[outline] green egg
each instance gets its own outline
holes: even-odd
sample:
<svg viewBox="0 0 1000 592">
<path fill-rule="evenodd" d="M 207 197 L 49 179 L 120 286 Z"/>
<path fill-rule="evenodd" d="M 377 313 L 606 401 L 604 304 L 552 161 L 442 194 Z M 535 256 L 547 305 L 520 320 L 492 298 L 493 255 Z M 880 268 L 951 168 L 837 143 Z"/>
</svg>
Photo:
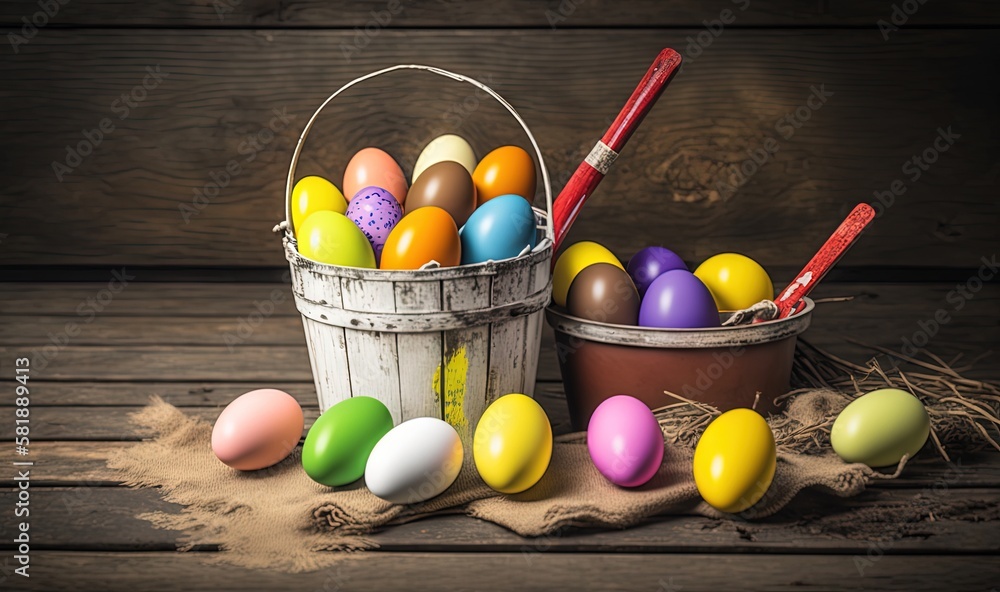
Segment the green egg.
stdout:
<svg viewBox="0 0 1000 592">
<path fill-rule="evenodd" d="M 309 430 L 302 448 L 302 464 L 307 474 L 316 482 L 329 486 L 340 486 L 354 482 L 363 476 L 368 458 L 377 442 L 394 427 L 390 412 L 383 403 L 371 397 L 359 396 L 347 399 L 332 406 L 319 417 Z"/>
<path fill-rule="evenodd" d="M 867 464 L 872 467 L 895 466 L 905 454 L 912 458 L 924 445 L 930 433 L 930 422 L 928 414 L 919 399 L 907 392 L 897 389 L 880 389 L 868 393 L 849 404 L 839 415 L 832 426 L 830 438 L 834 451 L 846 462 Z"/>
</svg>

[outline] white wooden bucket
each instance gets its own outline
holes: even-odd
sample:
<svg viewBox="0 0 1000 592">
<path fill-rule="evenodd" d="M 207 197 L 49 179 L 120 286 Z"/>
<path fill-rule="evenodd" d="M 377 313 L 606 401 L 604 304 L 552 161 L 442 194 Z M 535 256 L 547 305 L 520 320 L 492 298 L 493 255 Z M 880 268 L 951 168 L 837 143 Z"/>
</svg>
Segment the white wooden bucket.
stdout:
<svg viewBox="0 0 1000 592">
<path fill-rule="evenodd" d="M 530 130 L 511 105 L 490 88 L 473 79 L 431 66 L 399 65 L 368 74 L 349 83 L 327 98 L 306 124 L 292 157 L 286 184 L 286 222 L 281 223 L 285 255 L 290 265 L 294 299 L 302 319 L 321 411 L 351 396 L 372 396 L 386 404 L 396 423 L 415 417 L 435 416 L 450 422 L 468 442 L 482 413 L 491 402 L 507 393 L 533 394 L 538 360 L 544 307 L 548 304 L 551 291 L 550 262 L 552 255 L 552 194 L 543 156 Z M 325 107 L 343 91 L 368 79 L 401 70 L 420 70 L 473 85 L 499 102 L 520 125 L 533 147 L 543 182 L 547 211 L 534 209 L 540 233 L 537 247 L 510 260 L 458 267 L 404 271 L 351 268 L 318 263 L 299 255 L 289 223 L 292 190 L 300 152 L 313 124 Z"/>
</svg>

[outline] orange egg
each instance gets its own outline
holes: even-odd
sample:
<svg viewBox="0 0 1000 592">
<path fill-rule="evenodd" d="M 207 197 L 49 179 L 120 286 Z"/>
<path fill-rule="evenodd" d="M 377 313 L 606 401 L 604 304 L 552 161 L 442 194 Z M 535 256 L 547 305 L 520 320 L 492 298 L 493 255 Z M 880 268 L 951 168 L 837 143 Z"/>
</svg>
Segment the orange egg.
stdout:
<svg viewBox="0 0 1000 592">
<path fill-rule="evenodd" d="M 360 190 L 373 186 L 381 188 L 389 192 L 400 204 L 404 203 L 408 188 L 408 184 L 401 168 L 391 155 L 380 149 L 372 147 L 368 147 L 361 150 L 352 157 L 345 170 L 344 180 L 342 185 L 344 197 L 350 202 Z"/>
<path fill-rule="evenodd" d="M 461 245 L 457 227 L 451 215 L 441 207 L 427 206 L 412 211 L 404 216 L 393 229 L 387 238 L 382 253 L 380 269 L 411 270 L 417 269 L 431 261 L 437 261 L 441 267 L 459 266 L 461 259 Z"/>
<path fill-rule="evenodd" d="M 477 193 L 478 206 L 499 195 L 514 194 L 519 195 L 532 202 L 534 198 L 536 182 L 535 167 L 532 157 L 523 149 L 517 146 L 508 145 L 494 149 L 481 160 L 474 170 L 473 178 Z"/>
</svg>

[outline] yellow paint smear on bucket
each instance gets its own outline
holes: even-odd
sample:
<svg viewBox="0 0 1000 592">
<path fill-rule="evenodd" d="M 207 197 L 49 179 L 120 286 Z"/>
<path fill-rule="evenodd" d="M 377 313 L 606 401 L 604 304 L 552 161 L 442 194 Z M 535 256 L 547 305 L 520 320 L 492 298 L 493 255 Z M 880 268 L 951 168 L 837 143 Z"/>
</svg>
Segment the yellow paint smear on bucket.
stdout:
<svg viewBox="0 0 1000 592">
<path fill-rule="evenodd" d="M 465 407 L 467 378 L 469 367 L 469 361 L 464 344 L 450 354 L 445 365 L 437 369 L 433 378 L 433 387 L 436 392 L 441 392 L 441 379 L 442 369 L 444 372 L 444 419 L 457 429 L 467 428 L 469 423 Z"/>
</svg>

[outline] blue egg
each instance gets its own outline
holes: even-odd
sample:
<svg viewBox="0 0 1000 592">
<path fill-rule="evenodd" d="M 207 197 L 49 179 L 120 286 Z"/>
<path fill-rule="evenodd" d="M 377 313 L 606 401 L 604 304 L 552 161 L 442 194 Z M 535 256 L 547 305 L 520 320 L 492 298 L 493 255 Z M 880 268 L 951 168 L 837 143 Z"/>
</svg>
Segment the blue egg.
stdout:
<svg viewBox="0 0 1000 592">
<path fill-rule="evenodd" d="M 460 233 L 463 265 L 481 263 L 489 260 L 498 261 L 518 256 L 527 247 L 535 248 L 537 240 L 536 220 L 530 203 L 523 197 L 513 194 L 508 194 L 493 198 L 478 207 L 469 218 Z"/>
</svg>

